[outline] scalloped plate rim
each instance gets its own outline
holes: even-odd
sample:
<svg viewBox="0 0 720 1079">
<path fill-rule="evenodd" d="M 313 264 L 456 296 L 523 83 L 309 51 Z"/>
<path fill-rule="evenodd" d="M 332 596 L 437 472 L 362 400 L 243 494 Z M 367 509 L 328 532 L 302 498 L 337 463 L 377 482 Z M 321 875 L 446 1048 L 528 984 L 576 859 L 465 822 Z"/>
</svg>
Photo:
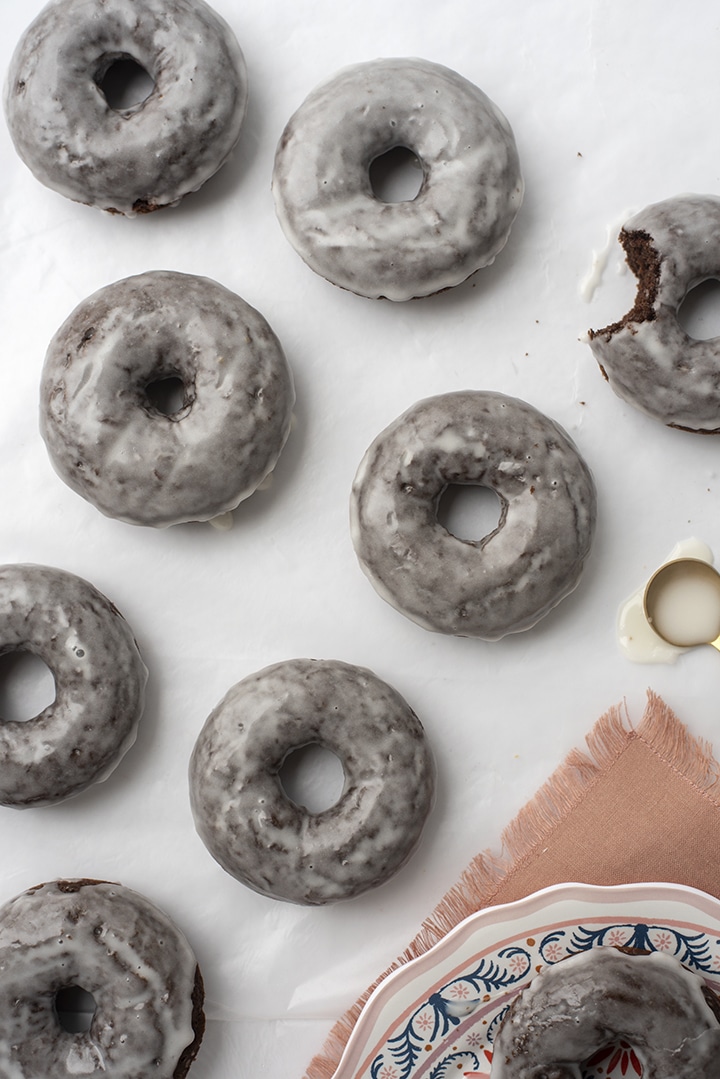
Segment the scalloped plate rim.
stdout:
<svg viewBox="0 0 720 1079">
<path fill-rule="evenodd" d="M 600 902 L 609 908 L 628 903 L 656 902 L 666 900 L 715 918 L 720 932 L 720 899 L 697 888 L 670 882 L 640 882 L 616 885 L 598 885 L 579 882 L 566 882 L 545 887 L 517 900 L 484 908 L 471 914 L 454 925 L 443 938 L 421 955 L 400 965 L 383 979 L 373 991 L 364 1005 L 331 1079 L 352 1079 L 366 1049 L 365 1027 L 373 1028 L 375 1012 L 388 1008 L 392 999 L 408 984 L 442 962 L 461 946 L 464 939 L 495 927 L 499 942 L 513 923 L 518 923 L 559 903 L 577 901 L 579 906 Z M 531 933 L 533 928 L 528 926 L 525 931 Z"/>
</svg>

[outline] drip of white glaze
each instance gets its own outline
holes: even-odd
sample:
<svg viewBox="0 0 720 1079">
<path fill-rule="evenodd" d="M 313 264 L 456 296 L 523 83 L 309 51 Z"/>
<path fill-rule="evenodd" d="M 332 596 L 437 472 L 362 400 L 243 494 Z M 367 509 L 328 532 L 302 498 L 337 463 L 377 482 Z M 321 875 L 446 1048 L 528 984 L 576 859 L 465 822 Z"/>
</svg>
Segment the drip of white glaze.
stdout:
<svg viewBox="0 0 720 1079">
<path fill-rule="evenodd" d="M 601 284 L 612 251 L 616 250 L 616 241 L 621 228 L 631 215 L 631 211 L 626 211 L 620 218 L 607 226 L 605 244 L 599 251 L 593 249 L 591 267 L 581 281 L 579 287 L 580 296 L 586 302 L 591 302 L 597 289 Z M 625 263 L 621 263 L 619 269 L 624 271 Z"/>
<path fill-rule="evenodd" d="M 232 510 L 214 517 L 210 519 L 208 523 L 215 529 L 222 532 L 231 531 L 234 522 Z"/>
</svg>

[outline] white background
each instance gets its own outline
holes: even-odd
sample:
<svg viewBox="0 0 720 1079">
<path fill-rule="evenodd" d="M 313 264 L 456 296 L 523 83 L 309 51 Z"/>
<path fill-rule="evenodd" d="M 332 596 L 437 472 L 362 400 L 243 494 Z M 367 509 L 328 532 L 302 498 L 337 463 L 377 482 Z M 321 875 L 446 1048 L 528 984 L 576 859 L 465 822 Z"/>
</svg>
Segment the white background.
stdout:
<svg viewBox="0 0 720 1079">
<path fill-rule="evenodd" d="M 252 97 L 241 143 L 229 166 L 177 209 L 128 221 L 71 203 L 42 187 L 16 157 L 4 126 L 0 130 L 0 325 L 2 329 L 0 413 L 0 562 L 45 562 L 83 575 L 115 601 L 133 627 L 151 673 L 146 711 L 137 744 L 107 783 L 54 809 L 0 812 L 0 899 L 59 875 L 115 879 L 144 893 L 170 913 L 191 939 L 205 975 L 209 1026 L 192 1079 L 300 1076 L 334 1021 L 413 938 L 421 922 L 479 849 L 499 849 L 500 831 L 607 707 L 625 699 L 632 719 L 640 718 L 648 685 L 660 693 L 699 737 L 715 738 L 720 659 L 711 648 L 696 649 L 673 666 L 635 666 L 620 653 L 614 628 L 618 606 L 680 539 L 695 535 L 718 548 L 718 440 L 665 429 L 614 397 L 581 335 L 621 316 L 632 302 L 633 278 L 619 273 L 620 249 L 613 238 L 627 213 L 682 191 L 720 192 L 720 144 L 717 139 L 719 14 L 711 2 L 468 0 L 364 0 L 360 6 L 325 0 L 216 1 L 246 53 Z M 228 534 L 201 525 L 154 531 L 105 519 L 55 477 L 37 430 L 38 382 L 47 342 L 74 306 L 97 288 L 127 275 L 164 268 L 211 276 L 240 294 L 267 317 L 283 343 L 297 383 L 297 423 L 270 488 L 242 505 Z M 405 408 L 430 393 L 486 387 L 522 397 L 559 421 L 576 441 L 598 482 L 599 519 L 594 550 L 577 591 L 533 630 L 496 643 L 440 637 L 419 629 L 380 600 L 356 564 L 348 532 L 348 495 L 356 468 L 370 440 Z M 215 865 L 194 832 L 187 796 L 187 762 L 200 726 L 230 684 L 271 662 L 298 656 L 338 658 L 370 667 L 406 696 L 426 726 L 439 766 L 439 792 L 433 815 L 413 861 L 387 885 L 356 900 L 318 910 L 293 907 L 252 894 Z M 274 149 L 287 119 L 315 84 L 345 64 L 391 55 L 419 55 L 452 67 L 483 88 L 511 120 L 520 150 L 527 195 L 508 244 L 493 266 L 449 294 L 401 305 L 363 300 L 313 275 L 287 243 L 275 219 L 270 187 Z M 12 48 L 34 10 L 1 0 L 0 68 L 6 70 Z M 580 287 L 610 235 L 611 253 L 602 283 L 589 303 Z"/>
</svg>

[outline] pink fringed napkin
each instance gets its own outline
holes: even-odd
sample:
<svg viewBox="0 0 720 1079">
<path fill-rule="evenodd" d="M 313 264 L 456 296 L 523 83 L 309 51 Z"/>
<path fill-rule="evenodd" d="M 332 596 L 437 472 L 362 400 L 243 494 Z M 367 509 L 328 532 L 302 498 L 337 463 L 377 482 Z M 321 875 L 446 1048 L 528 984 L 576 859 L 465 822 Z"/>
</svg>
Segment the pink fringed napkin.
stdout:
<svg viewBox="0 0 720 1079">
<path fill-rule="evenodd" d="M 502 834 L 503 855 L 480 853 L 422 926 L 421 931 L 398 959 L 335 1025 L 321 1054 L 312 1060 L 305 1079 L 331 1079 L 351 1032 L 369 994 L 392 970 L 426 952 L 464 918 L 484 907 L 514 901 L 549 885 L 571 881 L 604 885 L 651 881 L 675 882 L 720 896 L 720 767 L 708 745 L 695 739 L 661 699 L 650 692 L 644 717 L 635 728 L 629 727 L 624 708 L 616 707 L 600 719 L 587 737 L 587 751 L 574 750 Z"/>
</svg>

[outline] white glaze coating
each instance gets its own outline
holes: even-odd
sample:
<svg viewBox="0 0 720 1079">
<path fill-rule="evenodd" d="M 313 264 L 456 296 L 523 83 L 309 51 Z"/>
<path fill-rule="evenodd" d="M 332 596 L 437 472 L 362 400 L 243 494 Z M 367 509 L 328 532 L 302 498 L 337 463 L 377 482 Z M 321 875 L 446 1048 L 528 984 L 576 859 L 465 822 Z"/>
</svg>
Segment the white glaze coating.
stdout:
<svg viewBox="0 0 720 1079">
<path fill-rule="evenodd" d="M 524 193 L 514 136 L 505 117 L 483 92 L 454 71 L 418 58 L 381 59 L 348 67 L 315 89 L 288 122 L 276 152 L 273 180 L 276 213 L 289 242 L 312 269 L 335 284 L 364 296 L 402 301 L 458 285 L 481 267 L 489 265 L 505 244 Z M 395 147 L 406 147 L 416 155 L 423 167 L 424 179 L 415 200 L 388 204 L 374 197 L 369 175 L 371 161 Z"/>
<path fill-rule="evenodd" d="M 402 613 L 425 628 L 451 634 L 492 640 L 531 627 L 576 586 L 591 545 L 596 517 L 596 494 L 591 474 L 572 441 L 557 424 L 523 401 L 490 391 L 465 391 L 428 398 L 415 404 L 376 438 L 360 465 L 353 485 L 351 501 L 351 534 L 360 565 L 380 595 Z M 499 527 L 477 542 L 453 537 L 437 520 L 437 506 L 444 489 L 451 484 L 475 484 L 493 489 L 502 505 Z"/>
<path fill-rule="evenodd" d="M 77 307 L 54 336 L 46 355 L 41 384 L 41 431 L 54 467 L 65 482 L 107 515 L 132 523 L 161 527 L 187 521 L 205 521 L 228 512 L 255 491 L 275 465 L 289 433 L 294 401 L 293 380 L 279 342 L 264 318 L 237 295 L 208 279 L 163 270 L 121 280 L 96 292 Z M 184 406 L 169 416 L 153 407 L 145 389 L 150 383 L 171 376 L 179 377 L 184 387 Z"/>
<path fill-rule="evenodd" d="M 657 259 L 657 272 L 639 280 L 634 316 L 629 312 L 621 322 L 590 333 L 590 348 L 617 396 L 669 426 L 709 433 L 720 433 L 720 339 L 698 340 L 691 338 L 678 322 L 677 313 L 688 291 L 705 280 L 720 277 L 720 197 L 709 195 L 682 195 L 649 206 L 626 222 L 619 236 L 624 245 L 639 243 L 641 260 Z M 632 253 L 628 250 L 628 261 L 634 272 L 638 273 Z"/>
<path fill-rule="evenodd" d="M 16 150 L 39 181 L 70 199 L 124 214 L 148 211 L 173 204 L 202 185 L 224 164 L 238 141 L 246 109 L 247 83 L 243 55 L 229 26 L 202 0 L 52 0 L 26 30 L 12 57 L 5 90 L 5 112 Z M 129 110 L 112 110 L 95 80 L 117 57 L 131 57 L 153 77 L 155 87 L 145 102 Z"/>
<path fill-rule="evenodd" d="M 197 1051 L 202 1033 L 202 985 L 196 960 L 185 937 L 164 913 L 141 895 L 120 885 L 93 881 L 54 881 L 26 891 L 0 908 L 0 1075 L 5 1079 L 64 1079 L 73 1076 L 100 1076 L 104 1079 L 183 1079 Z M 93 996 L 97 1008 L 88 1032 L 71 1034 L 61 1027 L 54 1005 L 58 990 L 78 986 Z"/>
<path fill-rule="evenodd" d="M 420 722 L 402 696 L 368 670 L 337 661 L 297 660 L 276 664 L 250 676 L 233 687 L 209 717 L 197 741 L 190 764 L 191 803 L 197 831 L 211 854 L 229 874 L 264 895 L 301 904 L 322 904 L 350 898 L 384 882 L 402 867 L 417 845 L 434 797 L 435 768 Z M 290 751 L 312 744 L 321 745 L 336 754 L 343 766 L 346 781 L 339 802 L 317 815 L 293 803 L 283 791 L 278 775 Z"/>
<path fill-rule="evenodd" d="M 683 968 L 672 956 L 657 952 L 630 956 L 610 947 L 599 947 L 576 955 L 544 969 L 513 1002 L 494 1041 L 491 1079 L 582 1079 L 580 1064 L 599 1050 L 620 1040 L 631 1045 L 643 1064 L 643 1075 L 650 1079 L 717 1079 L 720 1048 L 720 1025 L 703 994 L 703 981 L 699 976 Z"/>
<path fill-rule="evenodd" d="M 134 742 L 143 708 L 147 673 L 129 626 L 111 602 L 86 581 L 64 571 L 37 565 L 12 565 L 0 567 L 0 653 L 27 651 L 42 659 L 55 676 L 56 699 L 36 717 L 25 722 L 0 721 L 0 804 L 20 808 L 52 804 L 63 800 L 108 777 Z"/>
</svg>

